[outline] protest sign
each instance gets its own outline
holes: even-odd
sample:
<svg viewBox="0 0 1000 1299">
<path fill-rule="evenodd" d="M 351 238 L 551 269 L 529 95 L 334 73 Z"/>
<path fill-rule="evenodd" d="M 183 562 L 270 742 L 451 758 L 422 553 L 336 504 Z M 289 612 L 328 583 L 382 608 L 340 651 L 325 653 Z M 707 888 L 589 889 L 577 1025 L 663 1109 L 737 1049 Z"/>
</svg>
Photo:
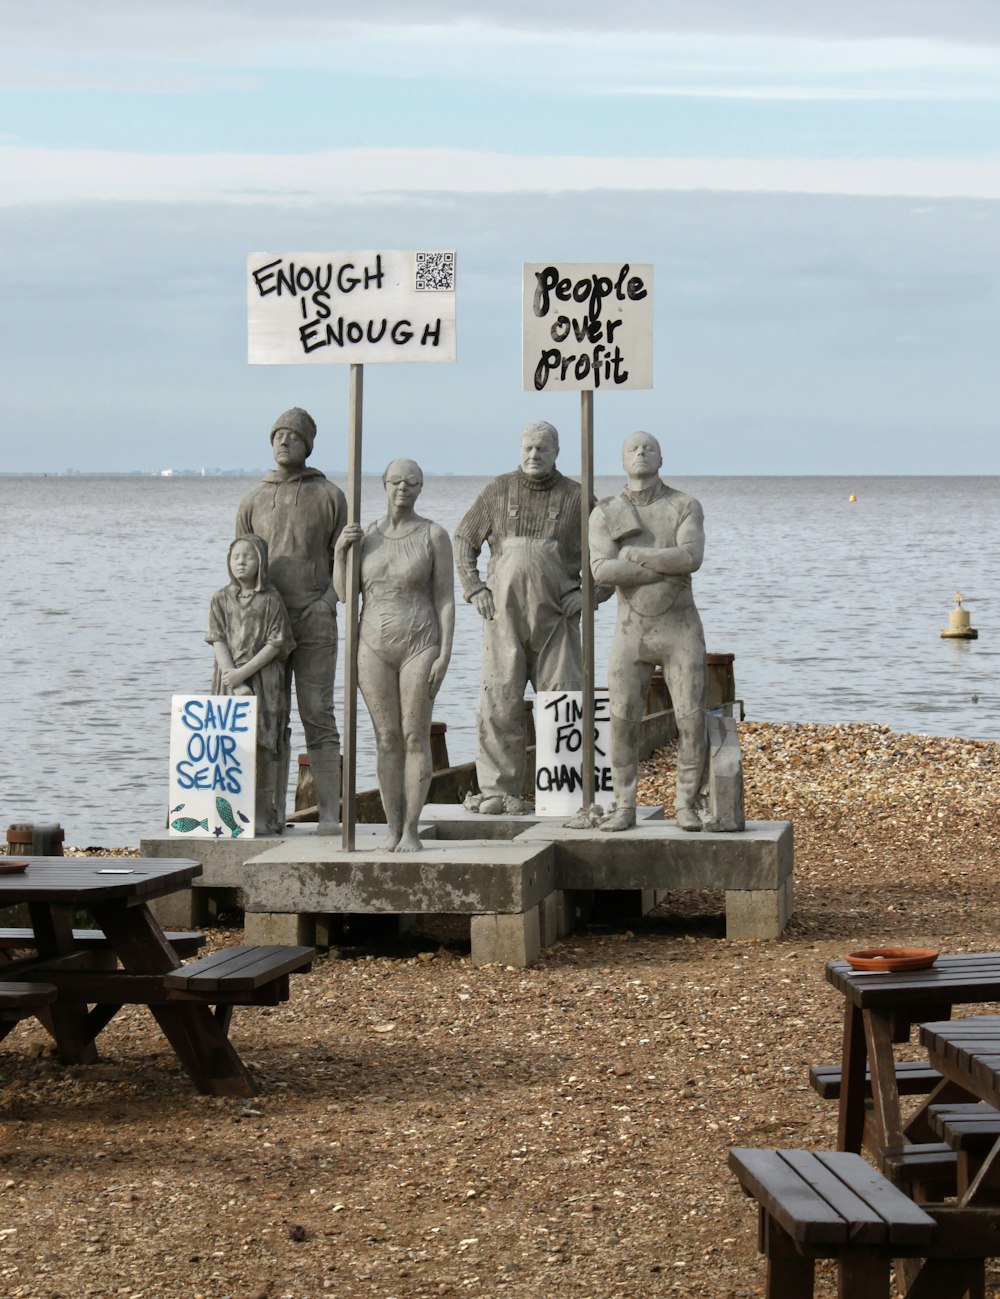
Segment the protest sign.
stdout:
<svg viewBox="0 0 1000 1299">
<path fill-rule="evenodd" d="M 404 362 L 448 362 L 456 359 L 455 251 L 375 251 L 356 252 L 252 253 L 248 258 L 248 359 L 251 364 L 358 364 Z"/>
<path fill-rule="evenodd" d="M 523 387 L 529 391 L 584 391 L 604 389 L 644 389 L 652 387 L 653 268 L 650 264 L 610 263 L 534 263 L 523 267 L 522 335 L 523 341 Z"/>
<path fill-rule="evenodd" d="M 594 798 L 583 798 L 583 691 L 543 691 L 537 693 L 534 710 L 536 739 L 535 810 L 539 816 L 570 816 L 578 810 L 582 801 L 586 806 L 595 801 L 607 805 L 612 795 L 610 759 L 610 708 L 607 688 L 598 688 L 594 693 Z"/>
<path fill-rule="evenodd" d="M 254 837 L 257 700 L 252 696 L 230 696 L 180 695 L 172 697 L 170 745 L 170 790 L 168 822 L 170 835 L 191 838 L 236 838 L 244 834 Z"/>
</svg>

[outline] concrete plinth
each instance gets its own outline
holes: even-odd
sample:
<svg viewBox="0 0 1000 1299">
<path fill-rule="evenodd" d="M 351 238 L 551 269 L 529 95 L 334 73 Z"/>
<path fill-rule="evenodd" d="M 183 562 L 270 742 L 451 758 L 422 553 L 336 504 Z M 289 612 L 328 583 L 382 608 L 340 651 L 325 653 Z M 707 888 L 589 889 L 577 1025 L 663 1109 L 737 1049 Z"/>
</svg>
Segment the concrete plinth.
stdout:
<svg viewBox="0 0 1000 1299">
<path fill-rule="evenodd" d="M 793 838 L 791 822 L 749 822 L 742 833 L 690 833 L 679 830 L 673 822 L 647 822 L 615 835 L 593 830 L 576 831 L 538 822 L 517 839 L 518 843 L 549 842 L 557 849 L 557 884 L 564 889 L 604 891 L 613 890 L 725 890 L 726 898 L 727 937 L 734 939 L 769 938 L 779 936 L 791 915 L 792 899 Z"/>
<path fill-rule="evenodd" d="M 470 914 L 473 963 L 531 964 L 542 949 L 570 932 L 591 899 L 599 912 L 601 895 L 635 898 L 637 911 L 647 911 L 656 893 L 678 890 L 724 890 L 729 939 L 765 939 L 780 936 L 792 912 L 793 831 L 790 822 L 748 822 L 743 833 L 686 833 L 660 818 L 660 809 L 642 809 L 638 825 L 622 833 L 567 829 L 562 818 L 484 817 L 454 805 L 427 806 L 421 825 L 424 850 L 414 854 L 388 853 L 374 846 L 384 837 L 385 827 L 357 826 L 356 851 L 344 853 L 338 836 L 317 836 L 312 826 L 297 827 L 279 839 L 185 842 L 185 851 L 203 862 L 205 872 L 189 893 L 173 894 L 155 904 L 161 923 L 180 928 L 204 921 L 197 905 L 213 890 L 238 890 L 250 942 L 311 944 L 328 916 L 400 917 L 443 914 Z M 177 856 L 177 838 L 143 839 L 142 854 L 154 857 Z"/>
<path fill-rule="evenodd" d="M 476 841 L 425 842 L 424 850 L 410 855 L 371 850 L 342 851 L 335 840 L 316 838 L 308 842 L 274 846 L 246 862 L 242 878 L 247 911 L 293 911 L 318 913 L 427 914 L 524 913 L 555 889 L 554 852 L 550 843 L 487 843 Z"/>
<path fill-rule="evenodd" d="M 298 847 L 315 839 L 339 845 L 341 836 L 317 836 L 315 824 L 287 826 L 284 835 L 211 839 L 193 839 L 160 834 L 141 839 L 139 849 L 140 856 L 158 859 L 183 857 L 200 862 L 203 873 L 192 882 L 192 887 L 155 900 L 150 905 L 160 924 L 172 928 L 186 928 L 207 924 L 211 918 L 209 898 L 222 893 L 237 906 L 244 906 L 243 887 L 245 862 L 268 849 L 281 845 Z M 372 845 L 385 835 L 385 826 L 357 826 L 355 835 L 358 846 Z"/>
</svg>

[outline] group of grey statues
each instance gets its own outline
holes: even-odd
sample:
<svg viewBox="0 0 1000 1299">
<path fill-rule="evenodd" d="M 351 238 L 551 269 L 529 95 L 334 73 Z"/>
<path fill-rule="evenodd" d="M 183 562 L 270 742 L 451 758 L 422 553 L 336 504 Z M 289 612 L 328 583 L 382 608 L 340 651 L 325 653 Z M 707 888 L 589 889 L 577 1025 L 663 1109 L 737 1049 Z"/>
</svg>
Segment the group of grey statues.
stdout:
<svg viewBox="0 0 1000 1299">
<path fill-rule="evenodd" d="M 400 853 L 420 850 L 418 823 L 431 778 L 431 710 L 450 661 L 454 627 L 454 568 L 468 600 L 483 619 L 483 660 L 477 724 L 477 793 L 465 805 L 481 815 L 522 814 L 526 755 L 525 690 L 581 690 L 581 487 L 558 472 L 559 434 L 549 422 L 530 423 L 521 434 L 520 466 L 490 483 L 467 511 L 451 542 L 443 527 L 415 513 L 424 475 L 412 459 L 395 459 L 385 469 L 386 514 L 364 528 L 348 523 L 344 492 L 308 463 L 317 429 L 308 412 L 292 407 L 276 420 L 269 434 L 276 467 L 240 504 L 228 560 L 230 583 L 213 596 L 207 640 L 214 646 L 216 693 L 255 694 L 258 712 L 256 834 L 281 833 L 289 769 L 289 723 L 292 681 L 316 789 L 319 833 L 334 833 L 339 822 L 340 740 L 332 702 L 338 642 L 336 602 L 347 602 L 348 552 L 360 548 L 361 613 L 358 640 L 358 681 L 375 731 L 378 781 L 389 835 L 383 847 Z M 703 562 L 703 516 L 699 502 L 662 482 L 660 444 L 648 433 L 636 432 L 623 442 L 625 488 L 589 512 L 589 549 L 597 602 L 617 594 L 617 619 L 608 668 L 614 802 L 598 823 L 601 830 L 624 831 L 635 824 L 640 724 L 652 671 L 661 664 L 673 704 L 679 739 L 676 780 L 676 822 L 691 832 L 710 824 L 703 806 L 707 758 L 704 637 L 690 578 Z M 478 566 L 485 546 L 490 550 L 485 577 Z"/>
</svg>

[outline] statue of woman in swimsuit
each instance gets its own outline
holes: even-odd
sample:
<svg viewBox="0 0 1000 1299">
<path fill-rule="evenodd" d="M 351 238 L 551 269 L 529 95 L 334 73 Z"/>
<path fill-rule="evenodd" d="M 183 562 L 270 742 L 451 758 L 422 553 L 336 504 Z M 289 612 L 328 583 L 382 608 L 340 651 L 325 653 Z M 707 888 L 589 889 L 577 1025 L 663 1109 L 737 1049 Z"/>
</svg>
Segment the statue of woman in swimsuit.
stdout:
<svg viewBox="0 0 1000 1299">
<path fill-rule="evenodd" d="M 387 498 L 387 514 L 364 529 L 354 523 L 346 525 L 336 545 L 333 582 L 339 597 L 346 602 L 346 558 L 351 545 L 361 545 L 360 576 L 362 601 L 358 649 L 358 680 L 375 731 L 378 781 L 389 833 L 383 847 L 395 852 L 413 852 L 423 848 L 417 830 L 432 775 L 430 737 L 432 704 L 443 681 L 450 660 L 454 626 L 454 587 L 452 547 L 447 533 L 439 525 L 416 514 L 414 507 L 423 485 L 423 472 L 413 460 L 399 459 L 390 463 L 382 476 Z"/>
</svg>

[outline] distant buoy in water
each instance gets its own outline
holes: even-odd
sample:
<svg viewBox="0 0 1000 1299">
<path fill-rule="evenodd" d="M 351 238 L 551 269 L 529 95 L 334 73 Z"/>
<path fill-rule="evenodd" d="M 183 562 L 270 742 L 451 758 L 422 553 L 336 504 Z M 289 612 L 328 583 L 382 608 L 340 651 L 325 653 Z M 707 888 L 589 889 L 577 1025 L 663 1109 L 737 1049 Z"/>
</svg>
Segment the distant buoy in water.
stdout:
<svg viewBox="0 0 1000 1299">
<path fill-rule="evenodd" d="M 949 611 L 949 626 L 941 630 L 941 638 L 964 639 L 969 640 L 978 638 L 978 631 L 971 626 L 970 614 L 963 606 L 963 597 L 959 591 L 955 596 L 955 608 Z"/>
<path fill-rule="evenodd" d="M 857 499 L 857 494 L 851 493 L 849 497 L 849 503 L 855 503 Z"/>
</svg>

